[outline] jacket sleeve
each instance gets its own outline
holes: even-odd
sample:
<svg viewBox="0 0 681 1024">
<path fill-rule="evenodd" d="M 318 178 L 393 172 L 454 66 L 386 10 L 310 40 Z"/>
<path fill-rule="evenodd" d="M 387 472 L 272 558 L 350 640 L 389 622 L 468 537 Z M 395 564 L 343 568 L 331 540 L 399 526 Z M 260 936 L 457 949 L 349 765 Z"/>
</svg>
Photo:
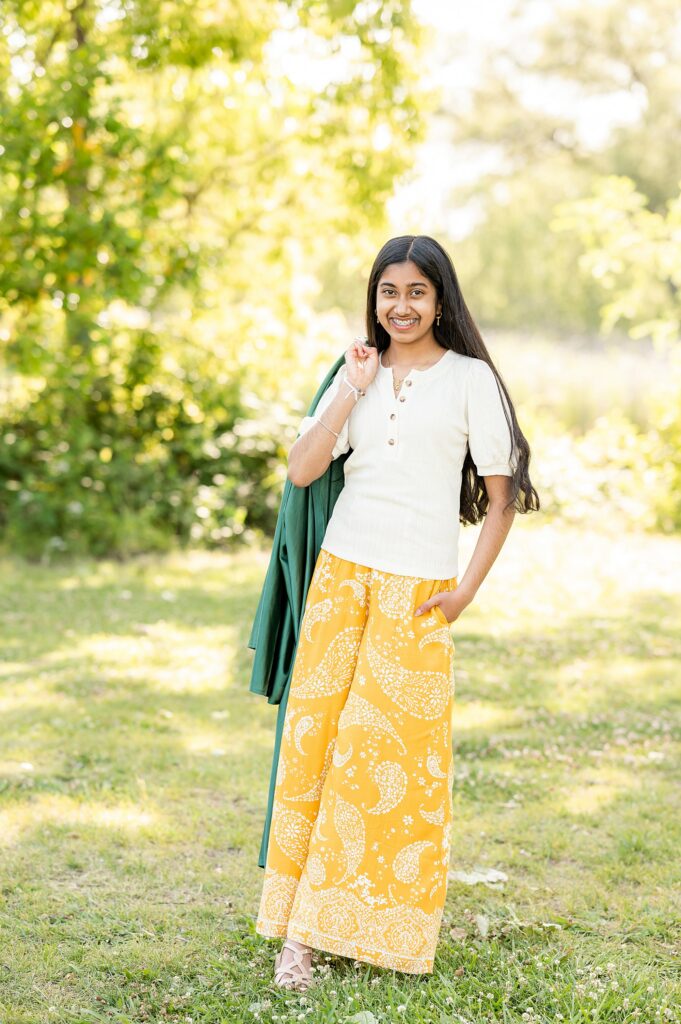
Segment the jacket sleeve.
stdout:
<svg viewBox="0 0 681 1024">
<path fill-rule="evenodd" d="M 328 407 L 338 393 L 340 387 L 345 378 L 346 366 L 342 365 L 336 373 L 333 380 L 319 400 L 313 415 L 306 416 L 301 422 L 299 429 L 298 436 L 302 435 L 313 426 Z M 349 416 L 342 427 L 337 440 L 332 451 L 332 459 L 336 459 L 341 455 L 349 451 Z"/>
</svg>

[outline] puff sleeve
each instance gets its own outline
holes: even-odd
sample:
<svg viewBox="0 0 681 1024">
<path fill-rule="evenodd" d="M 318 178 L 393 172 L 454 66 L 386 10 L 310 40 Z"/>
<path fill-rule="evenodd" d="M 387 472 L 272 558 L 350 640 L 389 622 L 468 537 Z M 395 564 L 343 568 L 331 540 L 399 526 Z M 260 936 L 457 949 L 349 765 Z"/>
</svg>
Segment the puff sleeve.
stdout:
<svg viewBox="0 0 681 1024">
<path fill-rule="evenodd" d="M 508 405 L 499 388 L 493 371 L 484 360 L 474 359 L 467 381 L 467 401 L 468 441 L 473 461 L 480 476 L 495 475 L 512 476 L 515 465 L 511 433 L 504 412 L 504 406 L 508 411 Z"/>
<path fill-rule="evenodd" d="M 342 365 L 337 372 L 333 380 L 320 399 L 313 415 L 305 417 L 300 424 L 298 433 L 299 437 L 314 425 L 318 418 L 330 404 L 338 393 L 340 387 L 345 378 L 346 366 Z M 345 422 L 334 445 L 332 452 L 332 460 L 347 452 L 350 448 L 349 439 L 349 416 Z"/>
</svg>

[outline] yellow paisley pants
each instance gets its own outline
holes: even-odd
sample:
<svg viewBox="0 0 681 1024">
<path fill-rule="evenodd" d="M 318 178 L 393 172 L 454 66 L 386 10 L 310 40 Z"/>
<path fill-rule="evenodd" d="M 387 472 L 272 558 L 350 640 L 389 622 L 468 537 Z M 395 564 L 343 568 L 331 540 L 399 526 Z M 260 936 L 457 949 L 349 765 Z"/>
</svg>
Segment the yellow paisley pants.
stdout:
<svg viewBox="0 0 681 1024">
<path fill-rule="evenodd" d="M 381 572 L 340 558 L 321 549 L 310 585 L 292 677 L 281 745 L 264 882 L 256 926 L 257 933 L 271 937 L 286 936 L 327 952 L 410 973 L 431 973 L 447 888 L 452 812 L 453 765 L 451 723 L 454 696 L 453 645 L 449 624 L 439 607 L 416 618 L 414 610 L 435 593 L 456 588 L 457 578 L 438 581 Z"/>
</svg>

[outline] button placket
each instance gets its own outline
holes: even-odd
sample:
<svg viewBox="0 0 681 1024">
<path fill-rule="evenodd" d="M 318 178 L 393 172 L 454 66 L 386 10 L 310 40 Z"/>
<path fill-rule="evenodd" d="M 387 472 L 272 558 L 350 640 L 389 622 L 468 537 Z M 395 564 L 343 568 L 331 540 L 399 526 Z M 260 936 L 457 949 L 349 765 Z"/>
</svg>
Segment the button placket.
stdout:
<svg viewBox="0 0 681 1024">
<path fill-rule="evenodd" d="M 396 450 L 398 444 L 399 434 L 399 420 L 397 412 L 395 408 L 389 413 L 389 425 L 387 443 L 390 448 L 394 451 Z M 393 396 L 393 405 L 396 404 L 395 396 Z"/>
<path fill-rule="evenodd" d="M 389 415 L 390 421 L 395 424 L 387 443 L 393 451 L 397 452 L 399 438 L 397 434 L 397 429 L 399 425 L 399 419 L 397 411 L 393 410 Z M 408 377 L 404 379 L 398 395 L 393 395 L 393 404 L 397 406 L 399 412 L 399 404 L 405 403 L 407 399 L 405 392 L 405 387 L 410 388 L 413 386 L 413 380 Z"/>
<path fill-rule="evenodd" d="M 398 394 L 397 399 L 398 402 L 403 403 L 407 400 L 407 396 L 404 392 L 405 387 L 412 387 L 413 382 L 410 378 L 405 378 Z"/>
<path fill-rule="evenodd" d="M 400 421 L 399 412 L 402 407 L 399 401 L 402 389 L 397 397 L 394 393 L 392 373 L 385 373 L 383 377 L 383 396 L 385 403 L 383 413 L 387 416 L 384 453 L 393 459 L 398 459 L 400 455 L 400 446 L 399 431 Z"/>
</svg>

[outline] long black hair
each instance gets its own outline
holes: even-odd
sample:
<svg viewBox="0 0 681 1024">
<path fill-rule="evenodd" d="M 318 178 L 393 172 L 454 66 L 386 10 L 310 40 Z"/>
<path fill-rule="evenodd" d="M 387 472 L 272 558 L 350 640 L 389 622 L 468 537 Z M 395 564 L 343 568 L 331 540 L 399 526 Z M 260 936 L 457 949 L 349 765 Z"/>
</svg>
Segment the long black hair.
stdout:
<svg viewBox="0 0 681 1024">
<path fill-rule="evenodd" d="M 440 346 L 463 355 L 484 360 L 495 374 L 512 440 L 512 497 L 506 507 L 512 506 L 522 514 L 540 509 L 539 497 L 529 478 L 530 447 L 519 426 L 513 404 L 505 384 L 495 366 L 463 297 L 452 260 L 444 248 L 433 237 L 405 235 L 394 238 L 385 243 L 376 257 L 370 275 L 367 293 L 366 328 L 369 345 L 378 349 L 379 355 L 389 347 L 391 337 L 375 317 L 378 283 L 388 265 L 412 261 L 435 287 L 441 308 L 440 324 L 433 323 L 434 338 Z M 474 524 L 480 522 L 488 510 L 489 500 L 483 477 L 479 476 L 468 447 L 463 465 L 459 518 L 461 522 Z"/>
</svg>

